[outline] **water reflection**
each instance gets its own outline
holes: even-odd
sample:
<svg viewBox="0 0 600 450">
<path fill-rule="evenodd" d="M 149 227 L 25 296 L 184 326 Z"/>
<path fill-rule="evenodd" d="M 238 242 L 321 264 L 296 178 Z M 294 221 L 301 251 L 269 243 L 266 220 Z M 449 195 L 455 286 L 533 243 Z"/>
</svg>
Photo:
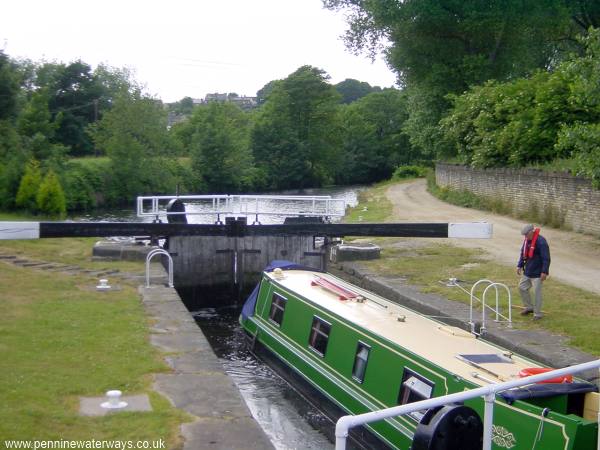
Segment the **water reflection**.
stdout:
<svg viewBox="0 0 600 450">
<path fill-rule="evenodd" d="M 286 382 L 279 377 L 267 366 L 256 358 L 248 351 L 242 331 L 237 321 L 240 309 L 232 308 L 206 308 L 192 313 L 210 342 L 213 349 L 222 362 L 226 371 L 236 383 L 253 416 L 261 426 L 276 448 L 282 450 L 301 449 L 311 450 L 332 449 L 335 447 L 320 430 L 333 427 L 332 422 L 310 404 Z"/>
</svg>

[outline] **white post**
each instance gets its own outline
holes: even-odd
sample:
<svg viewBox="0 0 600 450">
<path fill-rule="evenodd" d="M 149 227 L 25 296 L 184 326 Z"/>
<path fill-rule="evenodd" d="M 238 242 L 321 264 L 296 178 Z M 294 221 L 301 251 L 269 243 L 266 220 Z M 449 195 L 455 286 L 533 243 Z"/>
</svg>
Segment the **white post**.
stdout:
<svg viewBox="0 0 600 450">
<path fill-rule="evenodd" d="M 492 440 L 493 411 L 494 407 L 495 393 L 489 393 L 484 396 L 485 405 L 484 414 L 483 444 L 482 450 L 491 450 Z"/>
</svg>

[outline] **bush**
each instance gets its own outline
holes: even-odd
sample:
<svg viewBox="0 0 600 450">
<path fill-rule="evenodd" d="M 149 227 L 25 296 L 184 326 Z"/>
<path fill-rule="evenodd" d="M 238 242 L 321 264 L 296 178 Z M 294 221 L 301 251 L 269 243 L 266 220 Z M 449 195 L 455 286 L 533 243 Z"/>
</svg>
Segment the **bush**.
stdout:
<svg viewBox="0 0 600 450">
<path fill-rule="evenodd" d="M 428 171 L 426 167 L 411 165 L 406 165 L 402 166 L 398 166 L 395 170 L 392 176 L 392 180 L 399 180 L 409 178 L 421 178 L 425 177 Z"/>
<path fill-rule="evenodd" d="M 50 170 L 43 179 L 36 197 L 38 210 L 42 213 L 51 216 L 63 217 L 66 213 L 66 202 L 65 195 L 59 180 L 54 171 Z"/>
<path fill-rule="evenodd" d="M 31 212 L 36 212 L 37 208 L 37 196 L 42 180 L 39 162 L 33 158 L 27 164 L 22 178 L 21 179 L 15 202 L 16 206 L 27 210 Z"/>
<path fill-rule="evenodd" d="M 79 160 L 73 160 L 68 163 L 65 170 L 61 175 L 61 179 L 63 183 L 68 211 L 79 211 L 92 209 L 101 206 L 99 199 L 103 197 L 102 193 L 105 189 L 106 179 L 109 172 L 109 162 L 108 158 L 99 158 L 91 163 L 83 163 Z"/>
</svg>

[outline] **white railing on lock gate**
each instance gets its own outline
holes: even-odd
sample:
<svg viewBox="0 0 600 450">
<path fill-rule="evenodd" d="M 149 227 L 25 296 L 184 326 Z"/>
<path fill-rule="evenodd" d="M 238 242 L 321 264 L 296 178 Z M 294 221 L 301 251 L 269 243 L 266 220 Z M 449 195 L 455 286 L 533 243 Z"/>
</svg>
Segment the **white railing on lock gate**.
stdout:
<svg viewBox="0 0 600 450">
<path fill-rule="evenodd" d="M 429 399 L 354 416 L 350 415 L 344 416 L 337 421 L 335 433 L 336 437 L 336 450 L 345 450 L 347 437 L 350 429 L 354 427 L 414 412 L 460 402 L 482 396 L 485 402 L 484 412 L 483 450 L 491 450 L 492 439 L 493 412 L 495 397 L 495 393 L 539 382 L 556 377 L 560 377 L 588 370 L 600 368 L 600 360 L 596 360 L 519 379 L 496 384 L 492 384 L 471 390 Z M 599 425 L 598 450 L 600 450 L 600 412 L 598 418 Z"/>
<path fill-rule="evenodd" d="M 143 196 L 137 197 L 137 217 L 156 217 L 170 215 L 216 215 L 217 217 L 231 215 L 255 216 L 257 223 L 259 215 L 281 216 L 317 216 L 326 218 L 335 217 L 342 217 L 345 213 L 345 200 L 332 198 L 328 196 L 302 196 L 280 195 L 183 195 L 179 196 Z M 178 199 L 187 205 L 198 205 L 200 208 L 186 208 L 186 212 L 167 212 L 166 207 L 172 199 Z M 287 205 L 286 209 L 281 208 L 282 201 Z"/>
</svg>

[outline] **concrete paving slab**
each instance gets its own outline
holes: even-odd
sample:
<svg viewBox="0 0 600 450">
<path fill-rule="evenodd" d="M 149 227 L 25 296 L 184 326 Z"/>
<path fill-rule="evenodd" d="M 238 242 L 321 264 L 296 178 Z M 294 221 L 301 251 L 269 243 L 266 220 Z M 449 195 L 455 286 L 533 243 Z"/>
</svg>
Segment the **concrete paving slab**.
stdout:
<svg viewBox="0 0 600 450">
<path fill-rule="evenodd" d="M 152 407 L 149 398 L 145 393 L 141 395 L 123 396 L 122 395 L 121 400 L 127 403 L 126 407 L 118 409 L 109 409 L 101 407 L 102 403 L 107 401 L 106 396 L 98 397 L 80 397 L 80 403 L 79 414 L 85 416 L 103 416 L 109 414 L 116 414 L 120 412 L 139 412 L 152 411 Z"/>
<path fill-rule="evenodd" d="M 174 406 L 199 417 L 219 417 L 223 418 L 244 417 L 251 417 L 250 411 L 242 400 L 234 382 L 221 369 L 211 372 L 207 370 L 203 373 L 191 374 L 157 374 L 155 378 L 155 389 L 169 398 Z"/>
<path fill-rule="evenodd" d="M 168 365 L 173 369 L 174 373 L 183 374 L 202 374 L 207 372 L 218 372 L 223 370 L 222 362 L 212 353 L 212 350 L 207 350 L 166 356 L 165 359 Z"/>
<path fill-rule="evenodd" d="M 192 332 L 198 327 L 193 320 L 184 322 L 175 320 L 174 318 L 168 317 L 163 317 L 154 320 L 156 321 L 151 325 L 151 333 L 162 334 L 178 332 Z"/>
<path fill-rule="evenodd" d="M 245 418 L 237 418 L 225 421 L 220 421 L 207 418 L 203 418 L 194 423 L 182 425 L 182 433 L 185 439 L 184 450 L 202 450 L 206 449 L 215 450 L 238 450 L 261 449 L 272 449 L 273 447 L 269 440 L 262 432 L 258 432 L 253 419 Z"/>
<path fill-rule="evenodd" d="M 150 340 L 153 345 L 170 354 L 165 356 L 165 360 L 174 371 L 169 374 L 155 374 L 154 389 L 170 400 L 173 405 L 199 418 L 195 422 L 182 425 L 181 432 L 184 439 L 184 450 L 199 449 L 274 449 L 264 432 L 253 418 L 233 380 L 226 374 L 220 361 L 215 355 L 205 337 L 173 288 L 154 286 L 147 288 L 142 286 L 138 289 L 145 309 L 152 322 Z"/>
<path fill-rule="evenodd" d="M 181 332 L 173 332 L 175 333 L 163 334 L 151 334 L 150 339 L 151 343 L 165 352 L 193 352 L 205 349 L 211 349 L 208 343 L 199 339 L 197 333 Z"/>
</svg>

